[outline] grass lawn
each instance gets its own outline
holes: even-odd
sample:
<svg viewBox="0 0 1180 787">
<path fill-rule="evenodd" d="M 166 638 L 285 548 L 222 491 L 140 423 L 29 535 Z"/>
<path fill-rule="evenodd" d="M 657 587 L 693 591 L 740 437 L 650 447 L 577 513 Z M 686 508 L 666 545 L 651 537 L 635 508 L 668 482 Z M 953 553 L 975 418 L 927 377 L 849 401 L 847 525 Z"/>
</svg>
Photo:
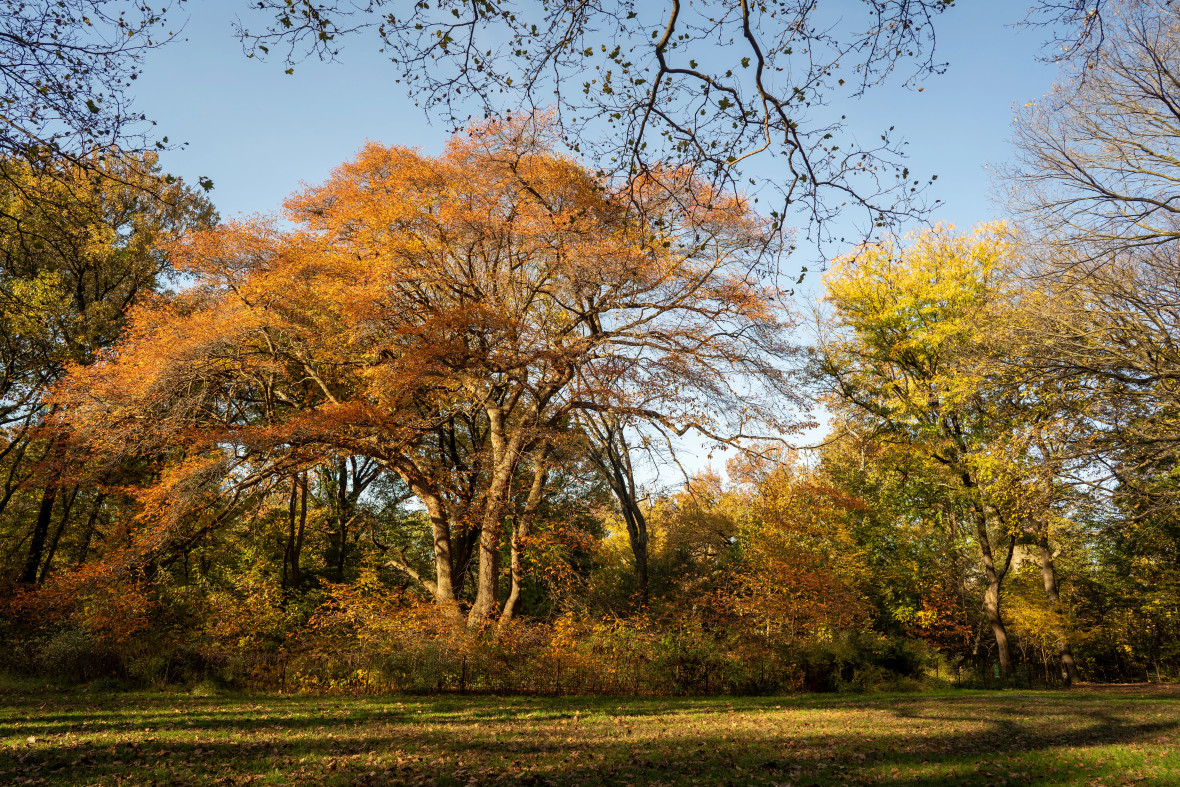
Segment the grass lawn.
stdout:
<svg viewBox="0 0 1180 787">
<path fill-rule="evenodd" d="M 200 698 L 181 694 L 58 692 L 0 689 L 0 784 L 100 785 L 275 784 L 658 784 L 757 785 L 855 784 L 930 785 L 943 784 L 1180 785 L 1180 687 L 1095 687 L 1056 692 L 1011 691 L 892 695 L 682 699 L 568 698 L 231 696 Z"/>
</svg>

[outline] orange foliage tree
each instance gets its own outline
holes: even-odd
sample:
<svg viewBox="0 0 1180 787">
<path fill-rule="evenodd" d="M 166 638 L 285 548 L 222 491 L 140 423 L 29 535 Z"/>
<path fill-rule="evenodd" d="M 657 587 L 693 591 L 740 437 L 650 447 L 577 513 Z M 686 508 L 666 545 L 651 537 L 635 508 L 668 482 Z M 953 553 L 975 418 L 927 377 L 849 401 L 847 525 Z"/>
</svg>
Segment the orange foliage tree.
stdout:
<svg viewBox="0 0 1180 787">
<path fill-rule="evenodd" d="M 868 628 L 868 606 L 862 591 L 868 580 L 868 568 L 848 526 L 848 512 L 864 507 L 864 503 L 841 492 L 796 458 L 776 463 L 740 458 L 730 464 L 730 472 L 744 483 L 745 489 L 736 507 L 735 544 L 737 555 L 726 586 L 730 606 L 769 640 L 799 638 L 827 632 Z"/>
<path fill-rule="evenodd" d="M 171 251 L 197 284 L 184 292 L 137 308 L 125 341 L 93 368 L 77 368 L 55 396 L 63 418 L 89 450 L 105 456 L 168 456 L 167 469 L 143 491 L 139 551 L 164 549 L 195 503 L 211 494 L 234 503 L 340 452 L 369 458 L 403 481 L 430 516 L 435 575 L 416 577 L 443 608 L 457 615 L 462 591 L 452 554 L 458 527 L 478 531 L 478 581 L 468 620 L 510 619 L 518 608 L 529 520 L 544 497 L 553 444 L 577 412 L 611 412 L 725 440 L 740 439 L 759 428 L 789 429 L 794 393 L 782 361 L 792 350 L 785 336 L 791 325 L 776 288 L 765 283 L 779 253 L 769 228 L 740 195 L 701 192 L 704 186 L 674 170 L 657 173 L 616 192 L 574 161 L 555 152 L 551 130 L 543 119 L 488 123 L 452 140 L 437 159 L 410 149 L 370 144 L 323 183 L 295 194 L 283 204 L 293 230 L 259 218 L 190 234 Z M 513 558 L 508 601 L 500 608 L 501 546 L 508 536 Z"/>
</svg>

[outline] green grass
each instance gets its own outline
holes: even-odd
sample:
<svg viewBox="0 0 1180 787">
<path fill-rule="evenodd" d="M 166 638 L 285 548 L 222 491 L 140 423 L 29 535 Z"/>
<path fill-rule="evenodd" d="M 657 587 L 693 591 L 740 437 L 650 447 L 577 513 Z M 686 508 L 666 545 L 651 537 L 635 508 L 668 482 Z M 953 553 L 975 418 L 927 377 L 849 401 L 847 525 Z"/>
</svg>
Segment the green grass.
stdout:
<svg viewBox="0 0 1180 787">
<path fill-rule="evenodd" d="M 892 695 L 682 699 L 438 697 L 193 696 L 180 694 L 62 692 L 25 687 L 0 689 L 0 784 L 102 785 L 191 784 L 626 784 L 789 785 L 858 783 L 902 785 L 1001 784 L 1081 785 L 1180 784 L 1180 690 L 1155 686 L 1046 692 L 1015 691 Z"/>
</svg>

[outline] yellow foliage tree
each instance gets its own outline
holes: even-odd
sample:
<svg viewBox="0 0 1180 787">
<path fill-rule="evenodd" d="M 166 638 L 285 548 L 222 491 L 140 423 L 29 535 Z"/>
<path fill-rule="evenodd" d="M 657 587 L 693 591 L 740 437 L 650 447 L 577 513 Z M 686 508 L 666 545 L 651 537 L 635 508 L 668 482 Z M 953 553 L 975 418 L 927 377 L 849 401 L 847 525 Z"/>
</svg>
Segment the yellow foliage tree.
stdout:
<svg viewBox="0 0 1180 787">
<path fill-rule="evenodd" d="M 944 225 L 901 241 L 896 239 L 864 247 L 837 262 L 827 276 L 827 304 L 832 308 L 816 354 L 818 372 L 831 384 L 831 395 L 869 417 L 879 432 L 924 451 L 946 470 L 946 483 L 968 502 L 985 585 L 982 609 L 995 637 L 1000 665 L 1006 674 L 1011 670 L 1010 648 L 1000 606 L 1001 586 L 1019 538 L 1045 543 L 1046 589 L 1056 602 L 1056 586 L 1047 539 L 1050 510 L 1061 490 L 1055 485 L 1056 466 L 1049 458 L 1057 395 L 1051 391 L 1031 391 L 1006 374 L 1004 337 L 1019 318 L 1019 295 L 1011 269 L 1018 250 L 1014 236 L 1002 225 L 981 225 L 970 236 L 959 235 Z M 1062 640 L 1063 660 L 1072 666 L 1067 643 Z"/>
</svg>

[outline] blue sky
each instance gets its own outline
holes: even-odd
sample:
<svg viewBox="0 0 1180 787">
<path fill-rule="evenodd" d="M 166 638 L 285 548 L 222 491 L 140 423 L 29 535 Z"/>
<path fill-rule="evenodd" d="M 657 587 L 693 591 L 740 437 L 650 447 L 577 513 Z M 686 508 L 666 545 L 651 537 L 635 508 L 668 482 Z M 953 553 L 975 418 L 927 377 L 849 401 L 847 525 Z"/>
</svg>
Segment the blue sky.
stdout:
<svg viewBox="0 0 1180 787">
<path fill-rule="evenodd" d="M 340 63 L 304 62 L 289 77 L 280 63 L 245 59 L 230 24 L 244 3 L 209 0 L 182 6 L 189 18 L 180 39 L 148 56 L 144 75 L 136 84 L 136 103 L 172 141 L 188 141 L 187 149 L 165 153 L 164 167 L 193 181 L 204 174 L 216 182 L 212 196 L 223 215 L 271 211 L 302 182 L 315 183 L 325 178 L 331 168 L 352 156 L 367 139 L 421 147 L 426 153 L 440 152 L 446 131 L 441 125 L 431 126 L 395 81 L 395 69 L 377 53 L 372 38 L 348 40 Z M 929 78 L 920 92 L 887 86 L 846 108 L 869 140 L 891 124 L 909 142 L 910 168 L 916 177 L 939 176 L 934 194 L 945 203 L 933 217 L 965 227 L 1003 213 L 988 201 L 990 168 L 1006 158 L 1013 105 L 1028 102 L 1049 90 L 1056 68 L 1037 61 L 1043 32 L 1010 27 L 1024 17 L 1026 1 L 961 2 L 939 20 L 939 55 L 951 64 L 946 74 Z"/>
</svg>

